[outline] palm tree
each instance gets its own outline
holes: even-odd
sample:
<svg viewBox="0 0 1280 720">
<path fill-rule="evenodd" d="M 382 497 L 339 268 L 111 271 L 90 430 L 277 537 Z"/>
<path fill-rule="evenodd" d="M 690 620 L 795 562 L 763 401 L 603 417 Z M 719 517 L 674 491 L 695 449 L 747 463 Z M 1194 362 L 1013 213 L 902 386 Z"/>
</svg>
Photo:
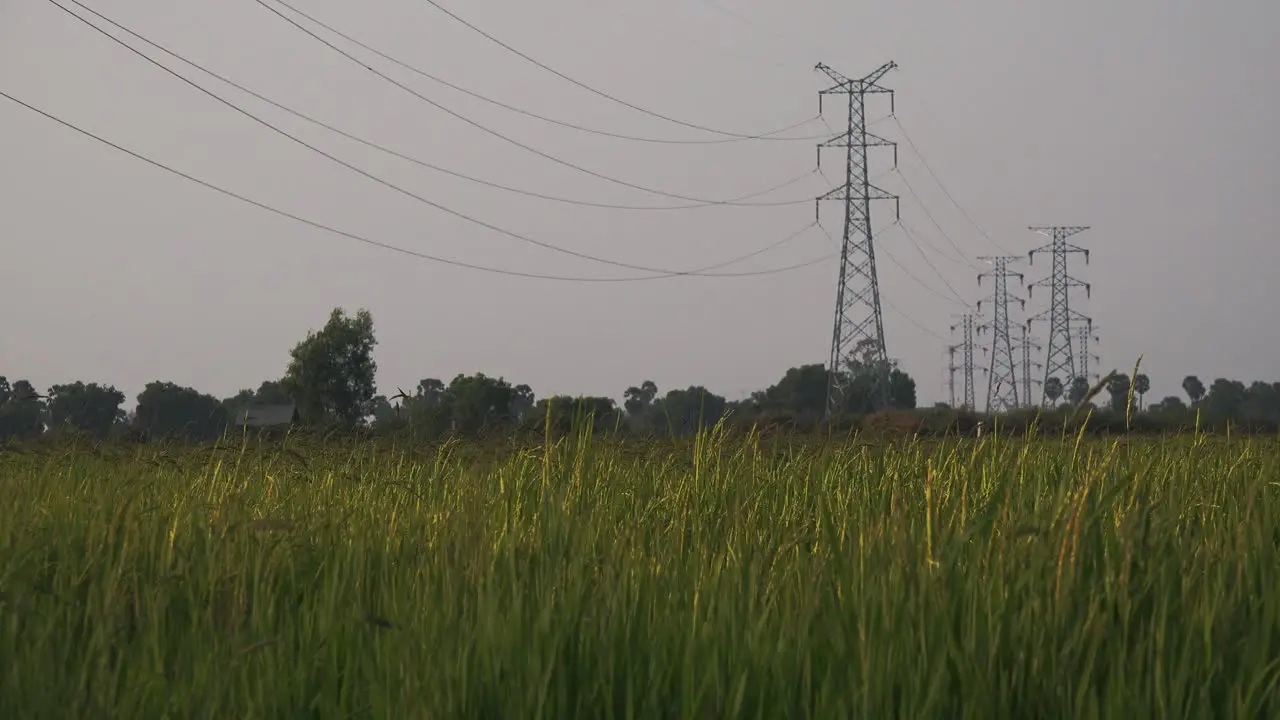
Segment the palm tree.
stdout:
<svg viewBox="0 0 1280 720">
<path fill-rule="evenodd" d="M 1090 387 L 1088 380 L 1080 376 L 1076 376 L 1072 381 L 1068 388 L 1067 395 L 1069 402 L 1076 405 L 1080 404 L 1089 395 Z"/>
<path fill-rule="evenodd" d="M 1206 389 L 1204 385 L 1196 375 L 1189 375 L 1184 378 L 1181 386 L 1193 405 L 1198 403 L 1205 397 Z"/>
<path fill-rule="evenodd" d="M 1143 410 L 1145 404 L 1144 399 L 1145 394 L 1150 391 L 1150 381 L 1148 375 L 1139 373 L 1134 378 L 1133 390 L 1139 397 L 1139 411 Z"/>
<path fill-rule="evenodd" d="M 1049 400 L 1051 405 L 1056 405 L 1058 401 L 1064 394 L 1065 388 L 1061 378 L 1055 377 L 1051 377 L 1046 380 L 1044 387 L 1044 394 Z"/>
<path fill-rule="evenodd" d="M 1110 396 L 1110 410 L 1117 412 L 1122 412 L 1126 411 L 1130 389 L 1130 380 L 1128 376 L 1121 374 L 1114 374 L 1107 383 L 1106 390 Z"/>
<path fill-rule="evenodd" d="M 624 393 L 624 407 L 629 415 L 634 417 L 638 415 L 651 405 L 658 392 L 656 384 L 650 380 L 645 380 L 639 387 L 633 386 L 628 388 Z"/>
</svg>

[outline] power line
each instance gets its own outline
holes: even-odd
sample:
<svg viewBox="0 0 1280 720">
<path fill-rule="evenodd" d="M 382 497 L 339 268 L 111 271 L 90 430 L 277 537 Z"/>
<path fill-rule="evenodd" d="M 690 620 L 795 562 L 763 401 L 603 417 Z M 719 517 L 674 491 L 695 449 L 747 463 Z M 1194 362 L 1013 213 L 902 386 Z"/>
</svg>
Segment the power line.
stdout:
<svg viewBox="0 0 1280 720">
<path fill-rule="evenodd" d="M 925 261 L 928 266 L 951 292 L 955 299 L 962 305 L 968 307 L 969 303 L 965 300 L 929 259 L 919 246 L 919 243 L 909 229 L 907 225 L 899 222 L 899 226 L 903 229 L 904 234 L 911 240 L 917 251 Z"/>
<path fill-rule="evenodd" d="M 920 233 L 911 232 L 906 222 L 899 219 L 898 224 L 902 224 L 905 231 L 912 235 L 913 242 L 928 248 L 944 259 L 958 265 L 967 265 L 971 268 L 978 269 L 963 257 L 957 258 L 950 255 L 940 248 L 922 238 Z M 872 182 L 877 182 L 881 177 L 897 171 L 897 166 L 872 178 Z M 828 183 L 833 183 L 832 179 L 819 167 L 817 171 Z M 837 134 L 833 128 L 831 134 Z M 875 123 L 868 123 L 869 128 Z"/>
<path fill-rule="evenodd" d="M 911 138 L 899 119 L 895 115 L 893 119 L 904 139 L 913 152 L 920 160 L 922 165 L 930 175 L 944 194 L 968 222 L 973 227 L 986 239 L 1006 254 L 1011 252 L 995 239 L 976 223 L 967 211 L 959 203 L 934 171 L 918 146 Z"/>
<path fill-rule="evenodd" d="M 907 231 L 911 233 L 913 241 L 923 249 L 928 249 L 944 260 L 955 265 L 970 267 L 972 270 L 971 262 L 963 257 L 959 258 L 955 257 L 933 243 L 928 241 L 924 234 L 916 230 L 911 230 L 911 226 L 904 222 L 902 224 Z"/>
<path fill-rule="evenodd" d="M 605 203 L 566 198 L 513 187 L 475 177 L 431 163 L 348 132 L 281 103 L 185 57 L 75 0 L 68 0 L 107 23 L 189 66 L 280 110 L 353 141 L 397 158 L 450 176 L 495 189 L 550 201 L 582 206 L 633 211 L 661 211 L 694 209 L 714 206 L 715 203 L 700 202 L 691 204 L 643 206 Z M 814 171 L 810 170 L 775 186 L 725 201 L 739 207 L 771 207 L 795 205 L 811 202 L 811 198 L 782 201 L 740 202 L 777 191 L 808 178 Z"/>
<path fill-rule="evenodd" d="M 413 96 L 462 121 L 484 132 L 531 153 L 555 163 L 593 177 L 626 187 L 666 197 L 711 205 L 733 205 L 736 203 L 725 201 L 715 201 L 672 193 L 640 185 L 609 176 L 562 159 L 533 147 L 492 129 L 447 107 L 365 63 L 297 22 L 261 0 L 254 0 L 262 7 L 349 60 Z"/>
<path fill-rule="evenodd" d="M 785 127 L 759 134 L 745 134 L 735 133 L 681 120 L 673 117 L 652 111 L 595 88 L 563 73 L 541 62 L 486 32 L 433 0 L 424 0 L 438 10 L 491 42 L 547 72 L 592 93 L 646 115 L 679 125 L 741 140 L 770 139 L 776 135 L 798 126 L 794 123 Z M 263 0 L 255 0 L 261 4 Z"/>
<path fill-rule="evenodd" d="M 923 281 L 898 260 L 886 249 L 882 247 L 881 252 L 897 267 L 921 287 L 941 299 L 950 302 L 954 302 L 954 300 L 943 295 Z M 883 303 L 901 317 L 922 331 L 928 334 L 945 341 L 947 338 L 916 321 L 912 316 L 893 304 L 890 298 L 886 296 L 882 296 Z M 833 245 L 838 249 L 841 245 L 822 224 L 818 223 L 819 228 Z M 876 237 L 900 222 L 896 221 L 877 232 Z"/>
<path fill-rule="evenodd" d="M 918 245 L 924 245 L 935 252 L 944 259 L 958 265 L 966 265 L 977 272 L 981 269 L 968 259 L 966 254 L 941 226 L 918 193 L 916 193 L 908 178 L 902 174 L 900 166 L 895 162 L 894 167 L 889 171 L 898 175 L 905 185 L 909 195 L 914 199 L 924 212 L 930 221 L 939 231 L 957 253 L 956 257 L 951 256 L 941 249 L 931 243 L 921 240 L 918 233 L 911 233 L 909 226 L 904 222 L 899 223 Z M 823 117 L 822 121 L 834 135 L 836 132 Z M 879 119 L 896 119 L 896 114 L 891 113 Z M 819 172 L 826 177 L 819 167 Z M 875 123 L 868 123 L 868 127 Z"/>
<path fill-rule="evenodd" d="M 939 232 L 943 237 L 956 251 L 961 258 L 967 258 L 967 254 L 959 246 L 940 224 L 924 202 L 921 196 L 917 193 L 907 177 L 898 169 L 897 174 L 904 184 L 908 191 L 908 194 L 912 196 L 924 212 L 929 221 Z M 976 271 L 981 269 L 966 259 L 963 261 Z"/>
<path fill-rule="evenodd" d="M 143 162 L 223 195 L 274 214 L 323 231 L 368 245 L 423 260 L 490 273 L 526 278 L 572 282 L 616 283 L 654 280 L 682 276 L 713 277 L 755 277 L 782 273 L 815 265 L 835 257 L 833 253 L 802 263 L 767 270 L 730 273 L 713 273 L 704 271 L 723 267 L 761 253 L 797 237 L 804 229 L 767 247 L 736 259 L 690 271 L 671 272 L 639 277 L 603 277 L 561 276 L 510 270 L 464 262 L 427 254 L 375 240 L 306 218 L 230 190 L 150 158 L 73 124 L 1 90 L 1 97 L 60 125 Z"/>
<path fill-rule="evenodd" d="M 930 329 L 917 321 L 910 315 L 894 305 L 888 297 L 883 299 L 886 306 L 909 323 L 925 333 L 943 341 L 950 340 L 947 337 Z"/>
<path fill-rule="evenodd" d="M 183 76 L 71 11 L 54 0 L 48 0 L 55 6 L 121 46 L 201 92 L 277 133 L 310 150 L 371 180 L 446 213 L 506 236 L 556 252 L 617 267 L 664 275 L 675 271 L 616 261 L 568 249 L 500 227 L 448 207 L 408 190 L 366 171 L 314 146 L 250 112 L 224 99 Z M 79 4 L 78 0 L 70 1 Z"/>
<path fill-rule="evenodd" d="M 741 142 L 746 139 L 781 141 L 813 140 L 823 136 L 730 138 L 710 140 L 677 140 L 630 135 L 601 130 L 549 117 L 500 101 L 458 85 L 382 51 L 348 34 L 283 0 L 274 0 L 275 3 L 289 9 L 296 14 L 363 49 L 411 72 L 479 100 L 521 115 L 559 126 L 599 136 L 646 143 L 684 145 L 705 145 Z M 776 131 L 780 133 L 797 128 L 813 122 L 817 118 L 808 118 Z"/>
<path fill-rule="evenodd" d="M 634 29 L 634 23 L 649 25 L 649 31 L 658 37 L 669 42 L 679 41 L 698 48 L 705 53 L 735 59 L 740 62 L 757 63 L 767 72 L 776 72 L 783 67 L 783 63 L 771 61 L 760 54 L 749 54 L 717 44 L 707 42 L 705 36 L 695 38 L 694 33 L 680 32 L 686 29 L 680 25 L 672 23 L 656 23 L 652 17 L 624 11 L 606 0 L 578 0 L 582 5 L 594 11 L 612 15 L 626 21 L 628 29 Z"/>
<path fill-rule="evenodd" d="M 904 264 L 895 257 L 883 244 L 879 249 L 886 257 L 891 262 L 903 272 L 910 279 L 926 291 L 947 302 L 952 303 L 956 302 L 958 297 L 950 297 L 940 292 L 918 277 Z M 841 245 L 820 222 L 819 227 L 838 250 Z M 901 225 L 900 221 L 897 221 L 876 233 L 877 238 L 894 225 Z M 960 299 L 961 304 L 967 306 L 967 303 Z"/>
</svg>

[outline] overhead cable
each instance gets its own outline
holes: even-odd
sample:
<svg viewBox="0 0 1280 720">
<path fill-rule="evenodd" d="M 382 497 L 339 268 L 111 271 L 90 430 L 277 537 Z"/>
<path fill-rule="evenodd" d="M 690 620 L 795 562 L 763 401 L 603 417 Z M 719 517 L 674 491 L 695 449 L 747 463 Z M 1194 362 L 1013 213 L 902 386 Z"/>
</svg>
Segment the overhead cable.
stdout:
<svg viewBox="0 0 1280 720">
<path fill-rule="evenodd" d="M 510 186 L 473 176 L 435 164 L 344 130 L 284 104 L 212 70 L 158 43 L 76 0 L 68 0 L 101 20 L 187 65 L 282 111 L 355 142 L 413 164 L 476 184 L 512 193 L 554 202 L 581 206 L 633 211 L 671 211 L 715 207 L 715 203 L 704 202 L 670 205 L 633 205 L 597 202 L 552 195 Z M 793 185 L 808 178 L 815 171 L 811 170 L 771 187 L 727 200 L 736 207 L 776 207 L 812 203 L 811 197 L 790 200 L 743 202 Z"/>
<path fill-rule="evenodd" d="M 777 274 L 812 266 L 834 258 L 834 253 L 804 262 L 783 267 L 754 271 L 711 273 L 706 270 L 723 267 L 755 255 L 794 239 L 812 224 L 766 247 L 735 259 L 691 271 L 667 272 L 647 276 L 625 277 L 562 276 L 503 269 L 431 255 L 375 240 L 306 218 L 220 186 L 150 158 L 58 117 L 0 89 L 0 96 L 30 111 L 73 131 L 148 164 L 225 196 L 285 218 L 350 240 L 415 258 L 442 264 L 502 275 L 545 280 L 591 283 L 616 283 L 654 280 L 684 276 L 709 277 L 755 277 Z"/>
<path fill-rule="evenodd" d="M 730 201 L 718 201 L 672 193 L 640 185 L 615 178 L 562 159 L 514 139 L 482 124 L 443 105 L 371 66 L 337 46 L 261 0 L 254 0 L 262 7 L 314 39 L 356 64 L 413 96 L 470 125 L 486 133 L 531 153 L 555 163 L 597 178 L 626 187 L 666 197 L 711 205 L 723 205 L 730 206 L 738 204 Z"/>
<path fill-rule="evenodd" d="M 343 31 L 284 0 L 273 0 L 276 4 L 287 8 L 295 14 L 361 48 L 415 74 L 474 98 L 518 114 L 552 124 L 587 133 L 612 138 L 647 143 L 681 145 L 705 145 L 741 142 L 749 139 L 779 141 L 808 141 L 825 138 L 821 135 L 782 137 L 762 136 L 696 140 L 692 139 L 678 140 L 631 135 L 601 130 L 546 116 L 512 105 L 458 85 L 376 48 Z M 777 131 L 779 133 L 798 128 L 811 123 L 819 118 L 815 116 L 797 122 Z"/>
<path fill-rule="evenodd" d="M 913 272 L 893 254 L 888 249 L 885 243 L 881 242 L 877 247 L 877 252 L 882 254 L 893 264 L 897 267 L 910 279 L 927 292 L 944 301 L 951 303 L 958 303 L 957 298 L 945 294 L 933 287 L 923 280 Z"/>
<path fill-rule="evenodd" d="M 920 244 L 915 235 L 905 223 L 899 222 L 898 224 L 911 242 L 927 265 L 933 272 L 951 292 L 958 302 L 967 307 L 970 305 L 958 292 L 954 287 L 929 259 L 920 246 Z"/>
<path fill-rule="evenodd" d="M 152 64 L 170 74 L 199 91 L 293 142 L 306 148 L 377 183 L 443 212 L 514 239 L 559 253 L 617 267 L 658 274 L 685 274 L 684 272 L 617 261 L 565 248 L 515 232 L 453 209 L 379 177 L 345 161 L 299 138 L 208 90 L 100 28 L 54 0 L 48 1 L 79 21 Z M 70 1 L 79 5 L 78 0 Z"/>
<path fill-rule="evenodd" d="M 934 171 L 920 149 L 907 132 L 905 127 L 901 124 L 900 119 L 895 115 L 893 119 L 904 139 L 938 186 L 949 200 L 960 212 L 969 224 L 973 227 L 986 239 L 1006 254 L 1015 254 L 993 238 L 989 233 L 975 222 L 969 213 L 959 203 Z"/>
<path fill-rule="evenodd" d="M 925 203 L 923 199 L 915 190 L 909 179 L 902 173 L 900 169 L 895 167 L 892 171 L 896 173 L 903 182 L 909 193 L 916 201 L 930 222 L 959 255 L 975 271 L 979 270 L 978 266 L 974 265 L 967 255 L 941 225 Z"/>
<path fill-rule="evenodd" d="M 591 86 L 547 65 L 506 43 L 466 20 L 433 0 L 424 0 L 439 11 L 498 46 L 536 66 L 570 83 L 601 97 L 641 113 L 679 125 L 741 140 L 755 140 L 778 139 L 773 137 L 803 123 L 792 123 L 787 126 L 763 133 L 751 134 L 740 134 L 685 121 L 646 109 Z"/>
</svg>

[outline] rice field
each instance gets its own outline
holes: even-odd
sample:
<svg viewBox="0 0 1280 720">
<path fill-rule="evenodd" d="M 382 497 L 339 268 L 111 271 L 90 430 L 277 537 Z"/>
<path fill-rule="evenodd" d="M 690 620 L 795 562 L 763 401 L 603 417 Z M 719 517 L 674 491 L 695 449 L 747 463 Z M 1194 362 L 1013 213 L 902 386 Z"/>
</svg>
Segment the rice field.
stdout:
<svg viewBox="0 0 1280 720">
<path fill-rule="evenodd" d="M 379 444 L 257 446 L 229 440 L 217 447 L 30 446 L 0 452 L 0 717 L 9 718 L 536 718 L 1101 718 L 1280 718 L 1280 440 L 1262 439 L 1081 440 L 965 439 L 935 442 L 781 442 L 709 432 L 687 443 L 635 447 L 584 435 L 487 456 L 456 444 L 430 451 Z"/>
</svg>

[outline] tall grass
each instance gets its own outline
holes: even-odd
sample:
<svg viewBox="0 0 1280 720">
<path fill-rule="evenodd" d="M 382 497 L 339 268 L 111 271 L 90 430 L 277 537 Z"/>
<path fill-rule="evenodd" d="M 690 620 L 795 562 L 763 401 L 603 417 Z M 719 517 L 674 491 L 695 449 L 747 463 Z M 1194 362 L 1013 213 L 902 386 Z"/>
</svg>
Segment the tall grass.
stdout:
<svg viewBox="0 0 1280 720">
<path fill-rule="evenodd" d="M 0 717 L 383 717 L 408 718 L 502 717 L 814 717 L 909 718 L 1278 717 L 1280 708 L 1280 443 L 1259 440 L 1114 442 L 967 440 L 942 443 L 773 445 L 707 433 L 688 450 L 656 448 L 637 454 L 582 436 L 480 463 L 446 449 L 430 457 L 384 448 L 31 449 L 0 454 Z"/>
</svg>

